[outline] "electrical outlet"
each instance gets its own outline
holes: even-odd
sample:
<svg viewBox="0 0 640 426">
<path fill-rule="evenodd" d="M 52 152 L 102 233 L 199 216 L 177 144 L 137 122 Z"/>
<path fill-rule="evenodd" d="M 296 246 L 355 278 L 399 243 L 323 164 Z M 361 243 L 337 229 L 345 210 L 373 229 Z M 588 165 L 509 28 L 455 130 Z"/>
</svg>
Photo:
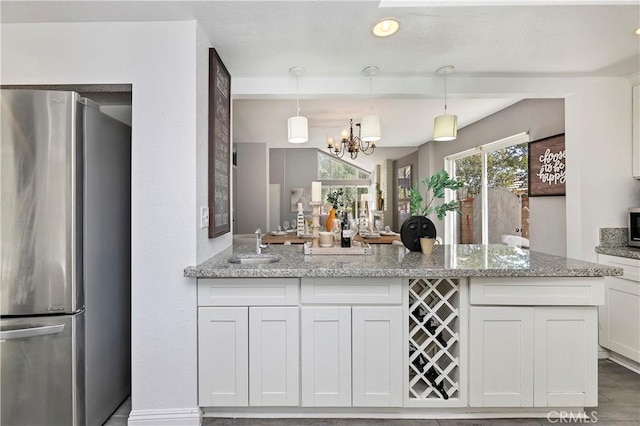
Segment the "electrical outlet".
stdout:
<svg viewBox="0 0 640 426">
<path fill-rule="evenodd" d="M 201 229 L 208 228 L 209 226 L 209 211 L 208 207 L 201 207 L 200 212 L 201 225 Z"/>
</svg>

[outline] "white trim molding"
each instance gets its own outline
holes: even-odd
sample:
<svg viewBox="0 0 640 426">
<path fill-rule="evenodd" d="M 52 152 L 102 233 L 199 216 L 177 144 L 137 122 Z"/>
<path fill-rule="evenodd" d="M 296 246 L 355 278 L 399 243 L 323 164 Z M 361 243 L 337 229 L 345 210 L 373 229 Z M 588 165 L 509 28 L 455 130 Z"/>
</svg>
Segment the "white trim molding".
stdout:
<svg viewBox="0 0 640 426">
<path fill-rule="evenodd" d="M 202 421 L 202 414 L 200 408 L 195 407 L 193 408 L 180 408 L 168 409 L 146 410 L 132 410 L 128 419 L 128 426 L 200 426 Z"/>
</svg>

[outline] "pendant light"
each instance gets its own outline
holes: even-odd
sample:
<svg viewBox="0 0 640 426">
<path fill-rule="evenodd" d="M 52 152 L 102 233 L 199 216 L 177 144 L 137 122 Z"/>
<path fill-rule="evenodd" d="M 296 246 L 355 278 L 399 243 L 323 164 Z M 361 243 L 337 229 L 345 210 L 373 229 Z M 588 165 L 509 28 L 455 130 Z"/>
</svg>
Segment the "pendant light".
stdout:
<svg viewBox="0 0 640 426">
<path fill-rule="evenodd" d="M 306 117 L 300 116 L 299 97 L 299 78 L 303 76 L 305 71 L 304 68 L 298 67 L 294 67 L 289 70 L 290 75 L 296 77 L 296 101 L 297 109 L 296 116 L 288 118 L 288 142 L 296 144 L 308 142 L 308 121 Z"/>
<path fill-rule="evenodd" d="M 361 140 L 364 142 L 371 142 L 373 147 L 375 147 L 375 142 L 381 140 L 381 123 L 380 116 L 373 114 L 372 87 L 372 77 L 378 73 L 380 67 L 374 66 L 368 66 L 361 71 L 364 75 L 369 77 L 369 87 L 370 109 L 370 114 L 362 118 L 360 125 Z"/>
<path fill-rule="evenodd" d="M 450 66 L 443 66 L 436 71 L 436 75 L 444 77 L 444 115 L 438 116 L 434 119 L 434 124 L 433 141 L 448 141 L 455 140 L 457 136 L 457 115 L 447 115 L 447 97 L 446 77 L 453 72 L 454 66 L 448 65 Z"/>
</svg>

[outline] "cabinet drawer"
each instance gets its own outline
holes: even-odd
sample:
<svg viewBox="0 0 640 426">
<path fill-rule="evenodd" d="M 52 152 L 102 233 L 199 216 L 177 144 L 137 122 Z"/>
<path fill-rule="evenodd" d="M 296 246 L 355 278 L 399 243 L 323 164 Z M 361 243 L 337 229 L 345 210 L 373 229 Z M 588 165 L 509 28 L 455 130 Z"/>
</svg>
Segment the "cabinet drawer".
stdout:
<svg viewBox="0 0 640 426">
<path fill-rule="evenodd" d="M 602 305 L 604 301 L 604 277 L 527 277 L 509 278 L 481 277 L 475 278 L 471 277 L 470 282 L 470 303 L 476 305 L 522 305 L 526 306 L 543 305 L 567 305 L 571 306 L 588 305 Z"/>
<path fill-rule="evenodd" d="M 282 306 L 299 304 L 299 280 L 295 278 L 226 278 L 224 279 L 198 279 L 198 306 L 246 306 L 257 305 L 262 306 L 277 305 Z"/>
<path fill-rule="evenodd" d="M 301 285 L 301 299 L 303 303 L 328 304 L 401 304 L 402 300 L 402 278 L 303 278 Z"/>
<path fill-rule="evenodd" d="M 599 263 L 609 266 L 618 267 L 623 269 L 623 275 L 618 278 L 623 278 L 629 280 L 636 281 L 640 282 L 640 260 L 622 257 L 599 254 L 598 259 Z"/>
</svg>

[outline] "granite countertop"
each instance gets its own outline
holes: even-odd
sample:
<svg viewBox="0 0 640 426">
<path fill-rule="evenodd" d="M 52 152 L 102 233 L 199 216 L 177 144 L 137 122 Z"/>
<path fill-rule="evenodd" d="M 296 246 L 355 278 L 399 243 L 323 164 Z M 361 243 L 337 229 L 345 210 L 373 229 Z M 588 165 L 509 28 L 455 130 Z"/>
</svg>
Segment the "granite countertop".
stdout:
<svg viewBox="0 0 640 426">
<path fill-rule="evenodd" d="M 595 249 L 596 253 L 634 259 L 640 259 L 640 248 L 631 247 L 627 246 L 628 240 L 628 228 L 618 227 L 620 228 L 599 228 L 599 245 Z"/>
<path fill-rule="evenodd" d="M 303 255 L 301 245 L 281 245 L 268 248 L 262 253 L 280 256 L 281 260 L 272 264 L 250 265 L 231 264 L 227 260 L 235 255 L 252 253 L 250 246 L 231 247 L 196 266 L 187 267 L 184 271 L 185 277 L 210 278 L 272 277 L 413 277 L 417 276 L 446 277 L 590 277 L 613 275 L 622 275 L 622 269 L 501 245 L 446 245 L 439 247 L 432 255 L 424 255 L 420 252 L 409 252 L 403 246 L 389 245 L 372 245 L 373 253 L 368 255 Z"/>
<path fill-rule="evenodd" d="M 606 255 L 622 257 L 634 259 L 640 259 L 640 248 L 624 246 L 611 247 L 605 246 L 597 246 L 595 250 L 597 253 Z"/>
</svg>

